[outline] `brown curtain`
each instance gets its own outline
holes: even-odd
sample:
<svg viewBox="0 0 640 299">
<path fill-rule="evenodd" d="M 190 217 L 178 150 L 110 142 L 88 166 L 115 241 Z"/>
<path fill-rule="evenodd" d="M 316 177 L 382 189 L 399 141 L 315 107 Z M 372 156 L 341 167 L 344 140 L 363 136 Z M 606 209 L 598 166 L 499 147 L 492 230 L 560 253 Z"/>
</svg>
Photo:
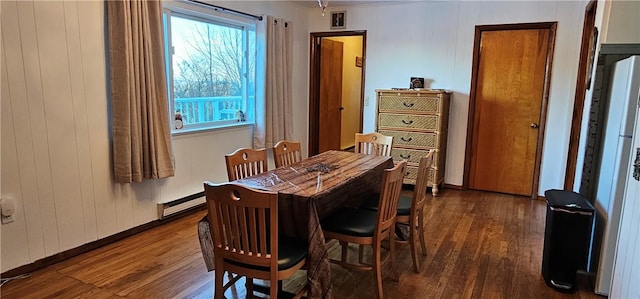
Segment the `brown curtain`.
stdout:
<svg viewBox="0 0 640 299">
<path fill-rule="evenodd" d="M 174 176 L 174 170 L 169 123 L 163 39 L 162 1 L 125 0 L 107 1 L 109 38 L 109 49 L 111 69 L 113 161 L 115 181 L 119 183 L 139 182 L 145 179 L 156 179 Z"/>
<path fill-rule="evenodd" d="M 258 28 L 259 32 L 265 32 L 265 40 L 260 42 L 266 50 L 264 62 L 265 68 L 262 72 L 264 78 L 258 78 L 259 86 L 264 83 L 264 97 L 256 97 L 256 123 L 254 129 L 254 148 L 271 147 L 280 140 L 291 140 L 293 135 L 292 80 L 292 61 L 293 57 L 292 22 L 270 16 L 266 16 Z"/>
</svg>

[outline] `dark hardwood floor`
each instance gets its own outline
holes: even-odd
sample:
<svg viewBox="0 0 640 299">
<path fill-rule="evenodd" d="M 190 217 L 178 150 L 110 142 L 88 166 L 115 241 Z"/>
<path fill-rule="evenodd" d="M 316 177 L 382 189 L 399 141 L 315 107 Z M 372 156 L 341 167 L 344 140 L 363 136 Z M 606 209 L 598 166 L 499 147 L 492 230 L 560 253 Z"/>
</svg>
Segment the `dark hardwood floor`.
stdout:
<svg viewBox="0 0 640 299">
<path fill-rule="evenodd" d="M 429 198 L 425 208 L 428 255 L 421 257 L 421 273 L 412 272 L 409 247 L 403 246 L 398 249 L 399 283 L 386 278 L 383 282 L 385 298 L 605 298 L 594 294 L 586 277 L 580 275 L 577 292 L 561 293 L 546 286 L 541 275 L 541 267 L 546 207 L 544 201 L 533 201 L 524 197 L 475 191 L 460 191 L 444 189 L 437 198 Z M 196 224 L 205 212 L 201 211 L 120 241 L 67 260 L 32 273 L 30 277 L 7 282 L 0 290 L 1 298 L 211 298 L 213 294 L 213 274 L 206 271 L 199 247 Z M 373 273 L 352 271 L 331 265 L 334 298 L 373 298 Z M 302 271 L 284 284 L 286 290 L 295 290 L 305 279 Z M 241 280 L 235 289 L 227 290 L 227 298 L 244 298 L 246 294 Z M 331 255 L 337 258 L 339 254 L 338 246 L 332 246 Z M 356 247 L 352 253 L 355 258 Z"/>
</svg>

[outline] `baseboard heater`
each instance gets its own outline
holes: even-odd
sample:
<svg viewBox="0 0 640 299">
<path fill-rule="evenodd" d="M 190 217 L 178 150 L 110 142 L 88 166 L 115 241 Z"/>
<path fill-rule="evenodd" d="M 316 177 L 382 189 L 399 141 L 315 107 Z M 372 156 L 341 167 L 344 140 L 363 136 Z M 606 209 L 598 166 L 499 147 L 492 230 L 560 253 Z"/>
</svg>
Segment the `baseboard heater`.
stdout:
<svg viewBox="0 0 640 299">
<path fill-rule="evenodd" d="M 193 209 L 197 208 L 205 204 L 205 197 L 204 192 L 201 192 L 191 195 L 165 203 L 157 203 L 158 211 L 158 219 L 164 219 L 177 214 Z"/>
</svg>

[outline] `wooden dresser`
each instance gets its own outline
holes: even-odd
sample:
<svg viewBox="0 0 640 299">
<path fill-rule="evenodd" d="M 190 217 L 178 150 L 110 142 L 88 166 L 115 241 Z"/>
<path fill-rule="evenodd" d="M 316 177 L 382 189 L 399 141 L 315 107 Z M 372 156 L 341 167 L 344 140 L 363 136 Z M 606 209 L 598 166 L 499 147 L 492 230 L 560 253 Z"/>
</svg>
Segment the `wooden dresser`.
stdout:
<svg viewBox="0 0 640 299">
<path fill-rule="evenodd" d="M 376 123 L 376 131 L 387 136 L 393 136 L 392 158 L 396 161 L 407 160 L 407 169 L 403 183 L 415 185 L 419 159 L 431 149 L 435 149 L 433 164 L 429 176 L 428 186 L 432 187 L 432 195 L 437 196 L 439 185 L 444 182 L 448 126 L 449 103 L 452 92 L 441 90 L 376 90 L 378 115 Z"/>
</svg>

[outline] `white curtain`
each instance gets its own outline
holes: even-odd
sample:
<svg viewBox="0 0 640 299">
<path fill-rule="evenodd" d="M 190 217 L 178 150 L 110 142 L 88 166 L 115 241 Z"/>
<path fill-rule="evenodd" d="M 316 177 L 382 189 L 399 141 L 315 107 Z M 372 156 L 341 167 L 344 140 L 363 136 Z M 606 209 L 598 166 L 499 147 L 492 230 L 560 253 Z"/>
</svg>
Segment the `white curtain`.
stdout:
<svg viewBox="0 0 640 299">
<path fill-rule="evenodd" d="M 270 16 L 266 16 L 258 25 L 259 47 L 259 53 L 265 53 L 263 59 L 259 59 L 257 70 L 256 112 L 255 121 L 253 147 L 258 148 L 271 147 L 280 140 L 291 139 L 293 131 L 292 94 L 292 50 L 293 46 L 292 37 L 292 23 L 287 21 Z"/>
</svg>

